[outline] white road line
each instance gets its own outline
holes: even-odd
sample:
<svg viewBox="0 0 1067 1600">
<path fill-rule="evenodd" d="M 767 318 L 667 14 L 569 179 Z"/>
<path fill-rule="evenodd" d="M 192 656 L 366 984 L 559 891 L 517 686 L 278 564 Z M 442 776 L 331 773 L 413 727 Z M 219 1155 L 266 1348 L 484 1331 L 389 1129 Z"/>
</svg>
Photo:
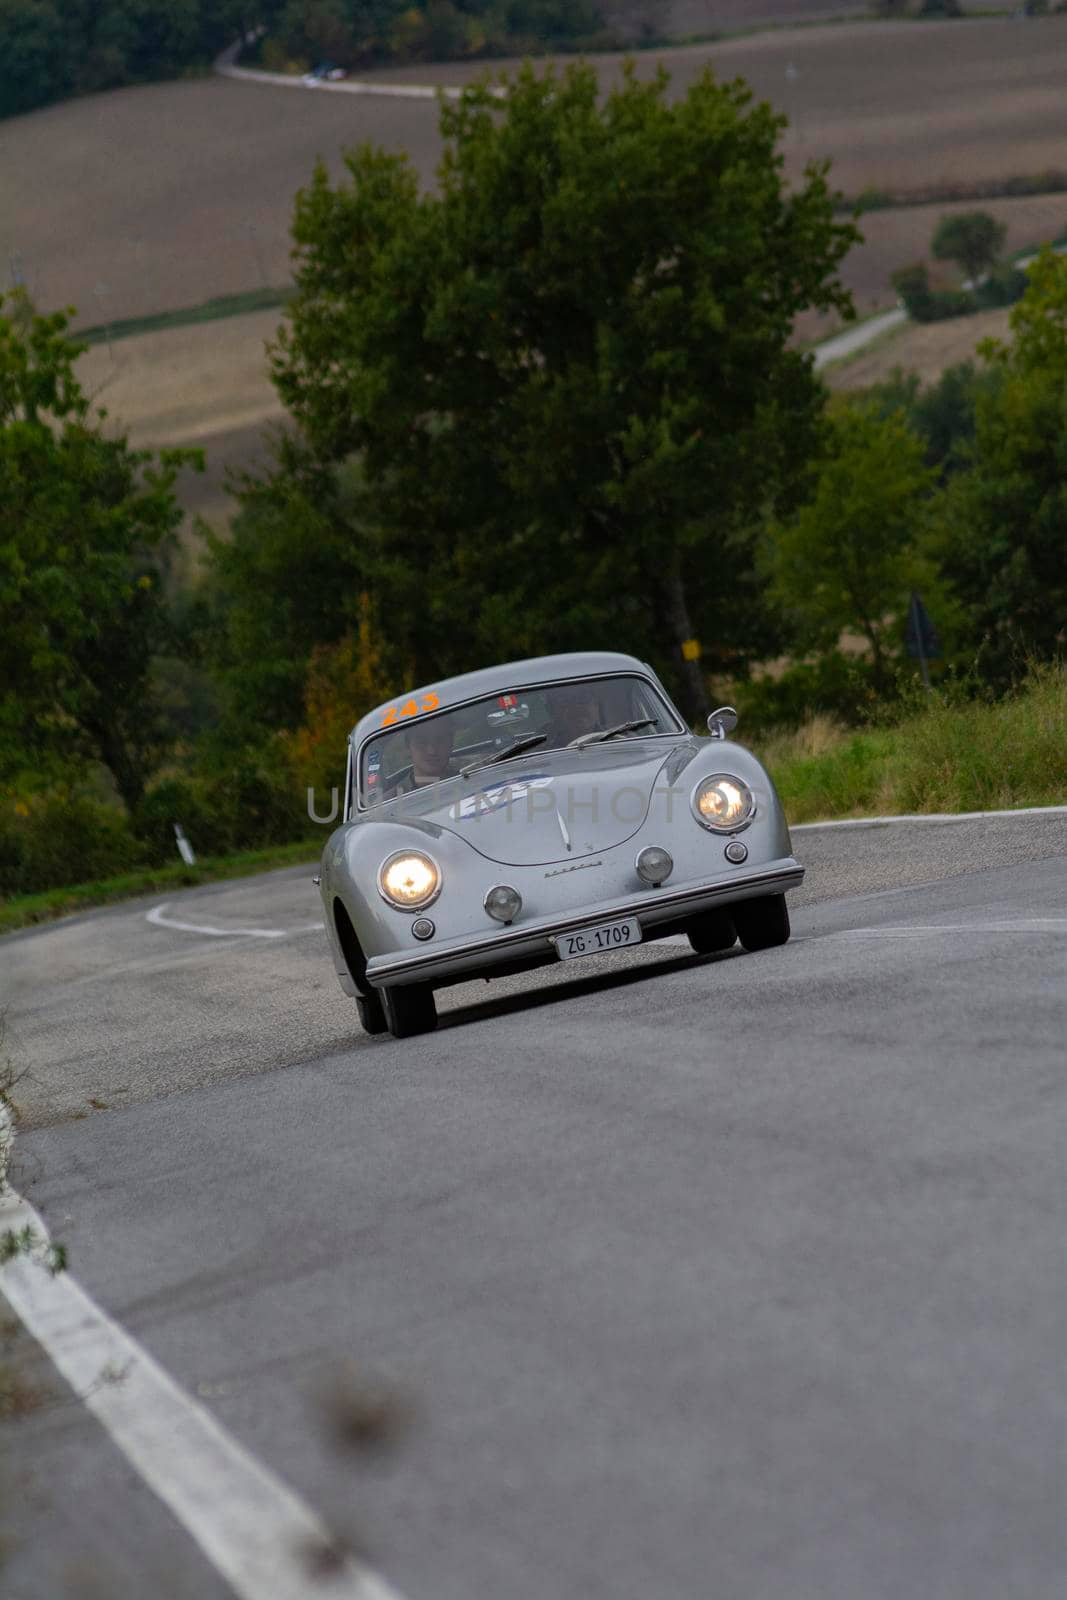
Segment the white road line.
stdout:
<svg viewBox="0 0 1067 1600">
<path fill-rule="evenodd" d="M 1033 918 L 1021 920 L 1007 920 L 995 922 L 874 927 L 839 930 L 821 937 L 828 938 L 905 938 L 920 935 L 937 935 L 947 933 L 1001 934 L 1006 933 L 1067 933 L 1067 918 Z"/>
<path fill-rule="evenodd" d="M 313 89 L 317 92 L 326 92 L 425 100 L 435 100 L 439 94 L 451 99 L 459 99 L 464 92 L 462 86 L 434 86 L 347 79 L 339 81 L 317 80 L 310 82 L 302 75 L 276 73 L 260 69 L 241 68 L 235 64 L 245 41 L 238 40 L 221 53 L 214 62 L 213 69 L 217 75 L 236 80 L 253 82 L 287 88 Z M 505 90 L 497 84 L 488 91 L 498 99 L 504 96 Z M 255 42 L 251 36 L 247 42 Z"/>
<path fill-rule="evenodd" d="M 909 320 L 907 311 L 901 308 L 893 308 L 867 321 L 831 337 L 815 347 L 813 353 L 813 366 L 816 371 L 858 352 L 885 333 L 903 325 Z"/>
<path fill-rule="evenodd" d="M 904 814 L 821 821 L 791 825 L 790 833 L 827 829 L 855 829 L 885 827 L 902 823 L 929 825 L 948 825 L 988 819 L 1067 816 L 1067 805 L 959 813 Z"/>
<path fill-rule="evenodd" d="M 434 87 L 430 86 L 375 83 L 356 80 L 333 82 L 319 80 L 312 84 L 306 83 L 303 77 L 260 70 L 218 65 L 214 68 L 217 74 L 226 78 L 286 88 L 313 89 L 316 93 L 327 92 L 408 99 L 435 100 L 439 93 L 450 99 L 458 99 L 462 92 L 460 88 L 449 86 Z"/>
<path fill-rule="evenodd" d="M 254 937 L 274 939 L 288 937 L 294 934 L 322 930 L 325 925 L 321 922 L 306 924 L 293 929 L 225 928 L 210 925 L 194 924 L 166 916 L 170 903 L 162 903 L 145 914 L 146 919 L 151 925 L 212 937 Z"/>
<path fill-rule="evenodd" d="M 168 1373 L 65 1272 L 52 1277 L 40 1261 L 22 1256 L 0 1266 L 0 1292 L 147 1485 L 169 1509 L 240 1600 L 307 1600 L 310 1594 L 328 1600 L 402 1600 L 397 1591 L 365 1565 L 338 1552 L 337 1565 L 320 1577 L 325 1561 L 310 1565 L 316 1554 L 332 1554 L 334 1548 L 325 1525 L 299 1497 L 227 1433 L 207 1409 L 184 1392 Z M 14 1190 L 0 1193 L 0 1232 L 30 1227 L 44 1245 L 49 1237 L 41 1217 Z"/>
</svg>

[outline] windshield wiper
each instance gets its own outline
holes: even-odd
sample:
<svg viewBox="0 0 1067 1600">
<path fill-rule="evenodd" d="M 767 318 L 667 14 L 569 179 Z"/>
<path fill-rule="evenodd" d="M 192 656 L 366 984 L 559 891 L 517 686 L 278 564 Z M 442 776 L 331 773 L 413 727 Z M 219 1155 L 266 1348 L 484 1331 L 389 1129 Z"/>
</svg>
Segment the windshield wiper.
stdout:
<svg viewBox="0 0 1067 1600">
<path fill-rule="evenodd" d="M 622 723 L 608 729 L 596 731 L 579 737 L 568 744 L 567 748 L 580 749 L 597 742 L 602 742 L 619 735 L 633 732 L 646 727 L 658 725 L 658 718 L 647 717 Z"/>
<path fill-rule="evenodd" d="M 483 767 L 508 759 L 545 742 L 548 736 L 544 733 L 522 736 L 510 746 L 491 755 L 482 757 L 460 769 L 460 776 L 467 776 Z"/>
</svg>

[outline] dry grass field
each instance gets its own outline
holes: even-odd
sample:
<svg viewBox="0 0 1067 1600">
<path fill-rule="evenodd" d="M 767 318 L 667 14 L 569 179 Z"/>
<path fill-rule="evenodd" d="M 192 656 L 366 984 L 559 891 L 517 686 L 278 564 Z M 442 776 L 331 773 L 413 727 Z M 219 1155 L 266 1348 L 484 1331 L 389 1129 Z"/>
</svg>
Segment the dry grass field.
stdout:
<svg viewBox="0 0 1067 1600">
<path fill-rule="evenodd" d="M 890 279 L 897 268 L 925 258 L 930 265 L 932 280 L 947 286 L 958 283 L 960 275 L 952 265 L 933 262 L 928 251 L 935 227 L 943 215 L 980 208 L 1007 226 L 1006 251 L 1013 252 L 1058 238 L 1067 230 L 1067 193 L 1055 195 L 976 202 L 972 201 L 884 210 L 865 214 L 859 223 L 865 240 L 851 251 L 842 273 L 854 297 L 857 313 L 862 316 L 897 303 Z M 811 312 L 798 319 L 797 335 L 805 344 L 828 336 L 841 326 L 840 318 Z"/>
<path fill-rule="evenodd" d="M 342 149 L 366 139 L 409 153 L 428 184 L 440 155 L 435 104 L 205 79 L 113 92 L 0 123 L 0 279 L 19 272 L 41 306 L 75 305 L 81 326 L 140 316 L 288 280 L 291 200 L 321 154 L 336 171 Z M 721 77 L 743 76 L 791 119 L 783 147 L 787 171 L 795 177 L 812 158 L 832 158 L 834 182 L 846 192 L 1012 177 L 1067 165 L 1067 20 L 1066 16 L 1028 22 L 1004 18 L 948 23 L 869 23 L 773 31 L 638 56 L 642 74 L 663 58 L 680 93 L 710 64 Z M 102 398 L 142 443 L 200 442 L 216 465 L 192 497 L 213 514 L 219 509 L 219 459 L 243 460 L 275 402 L 263 376 L 262 345 L 274 313 L 126 341 L 87 357 L 87 369 L 110 382 Z M 887 301 L 889 272 L 923 253 L 940 211 L 928 207 L 868 214 L 863 221 L 867 242 L 853 253 L 844 271 L 862 312 Z M 790 0 L 724 0 L 720 5 L 674 0 L 674 26 L 695 32 L 728 23 L 727 12 L 802 18 L 845 8 Z M 991 202 L 987 207 L 1009 222 L 1012 245 L 1048 238 L 1067 223 L 1067 197 Z M 454 65 L 418 69 L 422 82 L 461 82 L 483 69 Z M 605 83 L 618 80 L 622 57 L 606 56 L 596 61 Z M 716 23 L 678 21 L 705 9 Z M 393 69 L 382 80 L 403 81 L 410 73 Z"/>
<path fill-rule="evenodd" d="M 839 391 L 859 390 L 887 380 L 895 369 L 916 373 L 924 384 L 935 380 L 946 368 L 974 358 L 979 343 L 986 338 L 1005 339 L 1009 336 L 1010 309 L 1001 309 L 927 325 L 907 324 L 855 356 L 825 370 L 825 378 L 830 388 Z"/>
<path fill-rule="evenodd" d="M 229 469 L 250 469 L 266 455 L 264 434 L 268 424 L 282 421 L 285 416 L 269 378 L 265 347 L 274 334 L 280 314 L 263 312 L 229 320 L 153 333 L 92 347 L 78 360 L 78 375 L 88 396 L 108 413 L 109 422 L 127 432 L 134 447 L 198 446 L 205 450 L 207 471 L 202 475 L 187 473 L 181 479 L 181 498 L 189 513 L 202 515 L 219 528 L 225 524 L 230 504 L 224 487 Z"/>
<path fill-rule="evenodd" d="M 410 153 L 426 181 L 431 181 L 440 151 L 434 103 L 373 98 L 209 79 L 118 91 L 47 109 L 0 124 L 0 268 L 16 255 L 31 289 L 43 305 L 75 304 L 83 324 L 141 315 L 287 279 L 291 200 L 320 153 L 336 166 L 342 148 L 368 138 Z M 775 32 L 663 53 L 679 92 L 710 62 L 722 76 L 742 75 L 792 119 L 784 147 L 789 170 L 796 174 L 810 158 L 832 156 L 836 183 L 845 191 L 1037 172 L 1063 163 L 1067 142 L 1067 17 L 1027 23 L 1004 20 L 916 24 L 868 24 Z M 453 66 L 419 69 L 426 81 L 462 81 L 477 69 Z M 620 57 L 603 57 L 598 62 L 606 81 L 618 76 Z M 658 56 L 641 55 L 640 70 L 651 71 Z"/>
</svg>

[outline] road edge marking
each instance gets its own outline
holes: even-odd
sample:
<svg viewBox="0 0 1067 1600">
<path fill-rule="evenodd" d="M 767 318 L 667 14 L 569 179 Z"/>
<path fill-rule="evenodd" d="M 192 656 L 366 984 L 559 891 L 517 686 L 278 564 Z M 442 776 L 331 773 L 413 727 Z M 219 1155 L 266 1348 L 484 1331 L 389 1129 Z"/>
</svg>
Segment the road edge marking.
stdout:
<svg viewBox="0 0 1067 1600">
<path fill-rule="evenodd" d="M 906 814 L 826 820 L 790 825 L 790 833 L 836 828 L 850 828 L 854 829 L 887 827 L 901 823 L 940 826 L 983 820 L 1018 818 L 1067 816 L 1067 805 L 956 813 Z"/>
<path fill-rule="evenodd" d="M 47 1227 L 33 1206 L 5 1182 L 0 1171 L 0 1231 L 33 1229 L 35 1257 L 20 1255 L 0 1266 L 0 1293 L 147 1486 L 165 1506 L 240 1600 L 306 1600 L 310 1592 L 330 1600 L 403 1600 L 402 1596 L 372 1569 L 340 1550 L 323 1522 L 298 1495 L 230 1435 L 207 1408 L 187 1394 L 154 1358 L 98 1305 L 67 1271 L 52 1275 L 36 1256 L 50 1242 Z M 0 1143 L 10 1160 L 13 1124 L 8 1108 L 0 1103 Z M 337 1565 L 313 1574 L 308 1562 L 319 1552 Z"/>
<path fill-rule="evenodd" d="M 170 902 L 164 902 L 145 913 L 145 919 L 152 925 L 180 931 L 215 937 L 254 937 L 274 939 L 285 938 L 297 933 L 320 931 L 324 928 L 324 923 L 312 923 L 292 929 L 226 928 L 189 923 L 166 915 L 170 908 Z"/>
</svg>

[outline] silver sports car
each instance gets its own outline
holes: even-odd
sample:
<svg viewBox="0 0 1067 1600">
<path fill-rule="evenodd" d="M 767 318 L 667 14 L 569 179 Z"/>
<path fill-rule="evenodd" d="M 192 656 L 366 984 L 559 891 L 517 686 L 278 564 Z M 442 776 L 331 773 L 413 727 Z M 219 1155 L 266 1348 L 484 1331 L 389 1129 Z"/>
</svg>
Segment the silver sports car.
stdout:
<svg viewBox="0 0 1067 1600">
<path fill-rule="evenodd" d="M 593 651 L 519 661 L 445 680 L 398 698 L 363 718 L 350 736 L 342 816 L 325 849 L 320 875 L 326 927 L 341 987 L 356 1000 L 364 1029 L 406 1037 L 436 1026 L 435 988 L 621 949 L 670 934 L 684 934 L 700 954 L 726 950 L 737 941 L 749 952 L 780 945 L 790 937 L 785 893 L 803 880 L 772 780 L 750 751 L 726 739 L 738 719 L 729 707 L 709 717 L 710 738 L 693 737 L 652 669 L 629 655 Z"/>
</svg>

